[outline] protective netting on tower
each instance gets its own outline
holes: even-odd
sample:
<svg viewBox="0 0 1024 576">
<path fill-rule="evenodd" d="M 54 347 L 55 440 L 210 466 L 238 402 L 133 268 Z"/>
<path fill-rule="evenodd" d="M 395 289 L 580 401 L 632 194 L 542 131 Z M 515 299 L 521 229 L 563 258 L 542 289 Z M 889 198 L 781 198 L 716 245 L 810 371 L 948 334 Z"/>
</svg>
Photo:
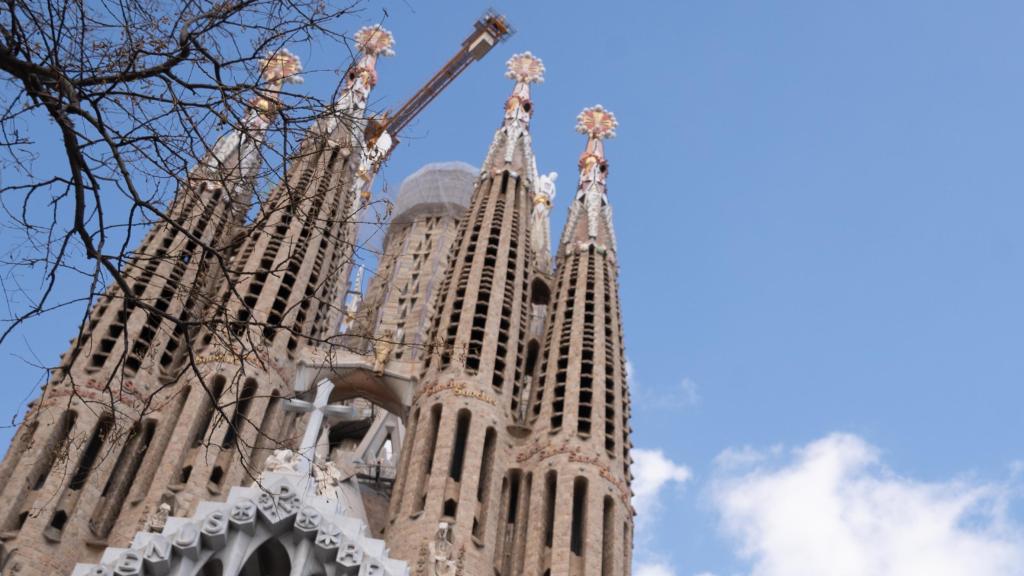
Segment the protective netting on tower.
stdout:
<svg viewBox="0 0 1024 576">
<path fill-rule="evenodd" d="M 479 170 L 466 163 L 457 161 L 428 164 L 406 178 L 402 183 L 394 205 L 393 221 L 397 221 L 412 218 L 418 213 L 424 210 L 436 210 L 446 208 L 457 211 L 460 215 L 468 207 Z"/>
</svg>

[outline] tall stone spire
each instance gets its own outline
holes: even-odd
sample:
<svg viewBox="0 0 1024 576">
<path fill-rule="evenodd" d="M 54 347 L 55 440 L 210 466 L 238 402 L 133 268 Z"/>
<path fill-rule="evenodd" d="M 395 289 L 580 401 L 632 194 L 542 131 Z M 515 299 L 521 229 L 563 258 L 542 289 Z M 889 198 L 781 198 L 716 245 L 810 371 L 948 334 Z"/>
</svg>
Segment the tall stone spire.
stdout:
<svg viewBox="0 0 1024 576">
<path fill-rule="evenodd" d="M 613 231 L 606 187 L 607 169 L 603 141 L 614 134 L 615 117 L 599 105 L 582 111 L 576 129 L 587 136 L 587 144 L 579 162 L 579 182 L 558 253 L 555 288 L 545 329 L 544 346 L 529 419 L 532 430 L 531 444 L 516 457 L 532 472 L 533 493 L 526 537 L 525 564 L 513 571 L 518 574 L 598 574 L 619 576 L 629 574 L 633 513 L 630 501 L 630 445 L 629 411 Z"/>
<path fill-rule="evenodd" d="M 343 86 L 335 102 L 330 106 L 327 114 L 318 124 L 317 130 L 324 134 L 331 134 L 341 125 L 348 124 L 348 128 L 354 128 L 357 123 L 361 130 L 365 123 L 365 116 L 370 92 L 377 83 L 378 77 L 376 68 L 378 59 L 383 56 L 394 56 L 394 38 L 391 32 L 379 25 L 362 27 L 354 36 L 358 56 L 355 62 L 348 69 Z"/>
<path fill-rule="evenodd" d="M 283 413 L 282 398 L 292 395 L 291 379 L 304 349 L 324 346 L 336 336 L 342 314 L 347 274 L 354 253 L 354 227 L 350 224 L 356 204 L 363 138 L 365 102 L 376 79 L 376 57 L 388 51 L 392 35 L 380 27 L 369 27 L 357 32 L 357 45 L 364 50 L 351 68 L 338 101 L 303 138 L 283 180 L 273 188 L 254 220 L 261 227 L 246 235 L 232 260 L 233 279 L 220 285 L 220 305 L 205 329 L 194 336 L 197 346 L 195 362 L 201 375 L 188 368 L 178 385 L 194 390 L 180 406 L 180 417 L 172 434 L 179 441 L 166 449 L 156 477 L 161 480 L 148 489 L 147 500 L 156 504 L 170 492 L 178 504 L 174 514 L 188 514 L 204 495 L 244 483 L 280 440 L 284 440 L 295 416 Z M 332 119 L 335 123 L 328 132 L 323 129 Z"/>
<path fill-rule="evenodd" d="M 389 532 L 397 558 L 434 558 L 434 565 L 453 574 L 459 563 L 466 574 L 490 574 L 501 564 L 496 552 L 505 521 L 499 511 L 503 471 L 508 468 L 510 453 L 509 428 L 522 392 L 525 339 L 529 318 L 529 279 L 533 269 L 529 222 L 537 183 L 529 132 L 532 109 L 529 86 L 542 80 L 543 65 L 537 58 L 526 52 L 508 60 L 508 77 L 516 82 L 477 181 L 468 210 L 457 231 L 444 279 L 438 291 L 431 341 L 435 342 L 413 401 L 400 472 L 391 500 L 392 527 Z"/>
<path fill-rule="evenodd" d="M 611 208 L 608 202 L 606 182 L 607 174 L 607 162 L 604 155 L 604 140 L 615 136 L 617 121 L 614 116 L 600 105 L 584 109 L 578 116 L 576 130 L 587 136 L 587 145 L 578 162 L 580 174 L 576 196 L 571 206 L 567 222 L 563 232 L 560 250 L 564 249 L 568 243 L 595 243 L 604 248 L 615 251 L 615 239 L 611 219 Z"/>
<path fill-rule="evenodd" d="M 261 85 L 257 87 L 257 92 L 249 101 L 246 113 L 239 127 L 220 137 L 197 167 L 236 175 L 238 180 L 247 184 L 255 177 L 259 166 L 259 149 L 265 138 L 266 131 L 277 115 L 281 107 L 280 92 L 284 84 L 300 84 L 302 67 L 299 58 L 286 49 L 282 49 L 259 61 Z"/>
<path fill-rule="evenodd" d="M 166 217 L 152 226 L 122 272 L 132 293 L 129 298 L 118 285 L 110 287 L 97 301 L 80 333 L 18 432 L 19 443 L 6 456 L 0 470 L 0 538 L 9 549 L 18 549 L 22 575 L 66 573 L 73 558 L 80 556 L 87 543 L 95 545 L 116 538 L 115 525 L 133 526 L 147 509 L 139 504 L 150 486 L 163 451 L 169 443 L 183 393 L 168 383 L 178 371 L 187 329 L 217 298 L 215 287 L 225 271 L 211 257 L 230 252 L 229 243 L 243 224 L 266 131 L 280 106 L 279 92 L 285 82 L 294 82 L 301 67 L 297 57 L 283 49 L 260 62 L 260 83 L 240 125 L 219 139 L 182 181 Z"/>
<path fill-rule="evenodd" d="M 515 81 L 512 93 L 506 101 L 503 124 L 496 133 L 484 164 L 482 170 L 501 171 L 516 160 L 517 151 L 521 157 L 516 167 L 526 172 L 524 176 L 532 182 L 536 180 L 536 168 L 533 156 L 529 126 L 533 111 L 530 85 L 543 83 L 544 66 L 541 60 L 528 52 L 513 55 L 507 62 L 506 77 Z"/>
</svg>

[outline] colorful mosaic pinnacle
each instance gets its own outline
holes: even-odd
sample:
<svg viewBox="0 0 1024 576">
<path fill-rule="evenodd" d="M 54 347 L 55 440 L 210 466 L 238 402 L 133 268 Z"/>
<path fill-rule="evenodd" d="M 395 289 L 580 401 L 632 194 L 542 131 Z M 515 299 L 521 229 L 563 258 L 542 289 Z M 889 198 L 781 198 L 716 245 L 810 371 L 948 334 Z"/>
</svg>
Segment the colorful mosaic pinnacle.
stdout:
<svg viewBox="0 0 1024 576">
<path fill-rule="evenodd" d="M 278 94 L 284 83 L 298 84 L 303 81 L 299 74 L 302 70 L 301 62 L 298 57 L 286 49 L 281 49 L 259 61 L 260 75 L 263 85 L 262 89 L 249 102 L 262 117 L 263 122 L 269 121 L 277 111 L 280 104 Z"/>
<path fill-rule="evenodd" d="M 592 138 L 602 140 L 616 137 L 615 130 L 618 126 L 618 122 L 613 114 L 601 105 L 597 105 L 583 109 L 577 117 L 577 123 L 576 128 L 577 132 L 584 134 Z"/>
<path fill-rule="evenodd" d="M 393 49 L 394 43 L 394 38 L 391 32 L 379 25 L 373 25 L 361 28 L 355 35 L 356 44 L 359 50 L 365 54 L 377 56 L 393 56 L 395 53 Z"/>
<path fill-rule="evenodd" d="M 304 81 L 299 75 L 302 71 L 302 65 L 299 57 L 286 49 L 280 49 L 268 57 L 260 60 L 261 77 L 264 82 L 273 86 L 282 83 L 300 84 Z"/>
<path fill-rule="evenodd" d="M 531 83 L 542 83 L 544 79 L 543 76 L 545 69 L 542 61 L 529 52 L 526 52 L 514 55 L 507 61 L 507 68 L 506 77 L 514 80 L 518 82 Z"/>
</svg>

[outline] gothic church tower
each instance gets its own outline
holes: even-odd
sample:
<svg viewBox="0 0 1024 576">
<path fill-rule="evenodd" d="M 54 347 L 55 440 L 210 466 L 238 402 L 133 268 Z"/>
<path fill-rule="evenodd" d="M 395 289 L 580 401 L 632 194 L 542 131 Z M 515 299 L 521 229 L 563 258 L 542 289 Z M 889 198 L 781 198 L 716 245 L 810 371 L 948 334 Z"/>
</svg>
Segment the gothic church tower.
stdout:
<svg viewBox="0 0 1024 576">
<path fill-rule="evenodd" d="M 284 82 L 296 82 L 300 66 L 296 57 L 283 50 L 261 63 L 263 86 L 251 102 L 241 127 L 222 137 L 187 176 L 170 207 L 168 219 L 157 222 L 146 235 L 123 272 L 127 285 L 112 285 L 91 310 L 86 324 L 26 417 L 0 467 L 0 539 L 8 549 L 20 550 L 21 575 L 66 573 L 71 561 L 90 547 L 98 551 L 104 545 L 121 517 L 121 525 L 134 527 L 144 510 L 145 487 L 152 482 L 159 455 L 170 443 L 176 401 L 162 391 L 180 366 L 186 333 L 216 300 L 214 287 L 222 280 L 235 233 L 241 228 L 253 191 L 264 135 L 280 104 L 277 96 Z M 137 423 L 125 429 L 124 422 Z"/>
<path fill-rule="evenodd" d="M 399 576 L 629 576 L 632 536 L 629 406 L 619 297 L 617 249 L 608 194 L 604 144 L 617 128 L 614 116 L 599 105 L 582 111 L 576 129 L 587 138 L 566 223 L 552 255 L 549 217 L 557 174 L 539 174 L 531 140 L 532 86 L 543 81 L 544 65 L 527 51 L 507 61 L 513 88 L 480 170 L 461 163 L 431 164 L 405 179 L 364 299 L 360 271 L 349 289 L 356 238 L 354 222 L 366 206 L 369 183 L 387 151 L 375 137 L 366 109 L 379 57 L 392 54 L 391 34 L 376 25 L 357 32 L 358 54 L 337 100 L 311 127 L 248 229 L 245 221 L 262 135 L 279 104 L 275 93 L 300 69 L 294 57 L 282 52 L 264 64 L 265 99 L 255 101 L 243 130 L 224 136 L 192 174 L 173 204 L 174 222 L 153 226 L 125 273 L 140 304 L 126 306 L 116 286 L 94 308 L 82 335 L 22 425 L 0 469 L 0 573 L 22 576 L 61 574 L 87 575 L 180 576 L 257 574 Z M 101 394 L 115 394 L 116 413 L 102 410 Z M 380 458 L 385 443 L 394 448 L 397 463 Z M 372 417 L 356 416 L 373 403 Z M 87 394 L 74 397 L 71 382 Z"/>
<path fill-rule="evenodd" d="M 363 139 L 367 99 L 377 79 L 377 57 L 390 54 L 393 40 L 389 32 L 376 26 L 362 29 L 355 36 L 361 55 L 350 69 L 338 100 L 311 128 L 300 145 L 285 179 L 273 189 L 255 219 L 262 233 L 247 235 L 232 262 L 235 281 L 219 285 L 219 305 L 197 337 L 196 370 L 186 370 L 176 385 L 182 390 L 172 436 L 178 440 L 166 449 L 146 498 L 152 508 L 170 502 L 172 514 L 188 515 L 201 500 L 223 494 L 231 487 L 250 483 L 274 448 L 297 447 L 296 414 L 285 413 L 283 400 L 291 396 L 296 362 L 304 348 L 327 346 L 337 329 L 342 314 L 341 302 L 355 245 L 350 222 L 365 184 L 364 163 L 367 146 Z"/>
<path fill-rule="evenodd" d="M 529 315 L 529 275 L 532 269 L 529 221 L 537 179 L 529 129 L 533 108 L 529 86 L 542 80 L 543 65 L 528 52 L 510 59 L 508 76 L 516 83 L 506 103 L 504 121 L 497 131 L 477 179 L 470 206 L 461 223 L 449 257 L 448 268 L 437 297 L 431 340 L 438 348 L 426 361 L 408 422 L 402 468 L 391 501 L 392 526 L 388 534 L 396 557 L 411 559 L 426 554 L 426 543 L 432 539 L 441 521 L 448 524 L 467 574 L 491 573 L 498 530 L 499 478 L 512 456 L 506 430 L 512 422 L 516 403 L 520 401 L 525 336 Z"/>
<path fill-rule="evenodd" d="M 556 281 L 544 336 L 542 358 L 528 418 L 533 440 L 517 460 L 531 463 L 533 493 L 528 505 L 531 520 L 526 531 L 526 561 L 522 574 L 588 574 L 614 575 L 629 574 L 633 513 L 631 501 L 629 404 L 619 300 L 615 238 L 606 187 L 607 167 L 602 140 L 614 136 L 615 117 L 599 105 L 585 110 L 578 117 L 577 130 L 587 136 L 586 148 L 579 160 L 579 183 L 558 248 Z"/>
</svg>

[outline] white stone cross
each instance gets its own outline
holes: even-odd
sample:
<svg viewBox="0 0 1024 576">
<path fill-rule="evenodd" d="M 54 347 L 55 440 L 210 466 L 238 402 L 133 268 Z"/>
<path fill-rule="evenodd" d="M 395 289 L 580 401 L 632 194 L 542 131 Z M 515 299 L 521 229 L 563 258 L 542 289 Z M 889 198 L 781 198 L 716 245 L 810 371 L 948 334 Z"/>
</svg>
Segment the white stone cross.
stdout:
<svg viewBox="0 0 1024 576">
<path fill-rule="evenodd" d="M 333 404 L 329 404 L 330 395 L 334 388 L 334 384 L 330 381 L 325 379 L 317 385 L 315 397 L 312 403 L 296 399 L 288 399 L 284 406 L 286 411 L 295 412 L 306 412 L 311 413 L 299 449 L 299 459 L 297 471 L 308 475 L 315 458 L 316 447 L 326 419 L 329 424 L 333 424 L 346 420 L 356 420 L 366 418 L 365 411 L 352 406 Z"/>
</svg>

